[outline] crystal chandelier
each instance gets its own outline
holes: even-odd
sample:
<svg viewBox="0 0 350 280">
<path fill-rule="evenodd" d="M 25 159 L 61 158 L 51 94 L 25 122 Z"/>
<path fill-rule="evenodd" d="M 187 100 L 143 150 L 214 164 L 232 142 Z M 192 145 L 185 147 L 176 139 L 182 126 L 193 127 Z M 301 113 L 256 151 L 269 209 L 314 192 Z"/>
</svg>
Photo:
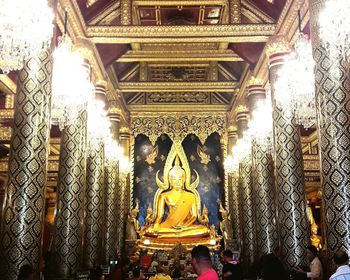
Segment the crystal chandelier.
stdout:
<svg viewBox="0 0 350 280">
<path fill-rule="evenodd" d="M 52 101 L 51 120 L 53 124 L 57 124 L 61 130 L 66 126 L 75 122 L 80 113 L 86 108 L 88 100 L 91 99 L 94 93 L 94 87 L 90 80 L 90 71 L 89 67 L 78 52 L 72 50 L 72 42 L 66 33 L 60 39 L 58 46 L 55 50 L 53 56 L 54 60 L 53 65 L 52 90 Z"/>
<path fill-rule="evenodd" d="M 107 118 L 107 113 L 104 109 L 105 105 L 103 101 L 94 99 L 89 101 L 88 108 L 87 133 L 88 131 L 88 146 L 90 151 L 97 149 L 101 144 L 104 144 L 107 137 L 110 133 L 110 123 Z"/>
<path fill-rule="evenodd" d="M 265 150 L 271 153 L 272 145 L 272 133 L 273 129 L 272 120 L 272 110 L 271 99 L 269 98 L 269 94 L 267 94 L 266 99 L 258 101 L 256 108 L 252 113 L 252 118 L 247 125 L 249 126 L 248 133 L 254 143 L 261 147 Z"/>
<path fill-rule="evenodd" d="M 252 139 L 248 133 L 245 133 L 243 137 L 237 140 L 236 144 L 235 145 L 232 150 L 234 157 L 234 161 L 236 165 L 243 160 L 249 159 L 251 156 Z"/>
<path fill-rule="evenodd" d="M 313 59 L 311 43 L 306 35 L 300 32 L 294 46 L 295 51 L 291 53 L 288 59 L 279 71 L 277 80 L 275 84 L 275 97 L 277 106 L 284 109 L 285 117 L 290 118 L 294 116 L 296 120 L 297 124 L 303 125 L 306 129 L 312 126 L 315 122 L 316 115 L 315 100 L 315 85 L 314 68 L 315 64 Z"/>
<path fill-rule="evenodd" d="M 325 42 L 328 49 L 330 53 L 331 58 L 333 61 L 339 61 L 339 59 L 344 58 L 348 61 L 350 60 L 350 0 L 327 0 L 324 9 L 321 11 L 319 19 L 320 37 L 323 42 Z"/>
<path fill-rule="evenodd" d="M 106 138 L 105 141 L 104 152 L 105 150 L 105 156 L 107 164 L 116 164 L 116 163 L 123 154 L 123 148 L 119 146 L 117 141 L 113 139 L 111 134 L 109 133 Z"/>
<path fill-rule="evenodd" d="M 238 167 L 239 165 L 237 160 L 238 159 L 232 156 L 227 156 L 227 157 L 224 162 L 224 167 L 225 171 L 229 174 L 233 174 L 238 171 Z"/>
<path fill-rule="evenodd" d="M 132 167 L 132 165 L 128 158 L 125 156 L 121 156 L 119 160 L 119 170 L 121 177 L 125 178 L 131 171 Z"/>
<path fill-rule="evenodd" d="M 29 57 L 37 55 L 42 49 L 46 49 L 50 46 L 53 33 L 53 21 L 54 17 L 52 9 L 48 5 L 47 0 L 37 0 L 33 1 L 21 0 L 0 0 L 0 68 L 6 75 L 9 71 L 22 69 L 23 61 L 28 59 Z"/>
</svg>

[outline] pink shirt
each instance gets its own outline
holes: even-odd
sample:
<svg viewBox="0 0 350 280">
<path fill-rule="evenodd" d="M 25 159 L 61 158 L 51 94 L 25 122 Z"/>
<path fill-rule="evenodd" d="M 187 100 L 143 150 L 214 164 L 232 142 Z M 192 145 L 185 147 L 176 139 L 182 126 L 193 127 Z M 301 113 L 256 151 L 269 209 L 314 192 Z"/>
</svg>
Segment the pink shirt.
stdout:
<svg viewBox="0 0 350 280">
<path fill-rule="evenodd" d="M 208 270 L 206 273 L 205 273 L 199 276 L 198 276 L 197 280 L 219 280 L 218 276 L 215 270 L 213 269 Z"/>
</svg>

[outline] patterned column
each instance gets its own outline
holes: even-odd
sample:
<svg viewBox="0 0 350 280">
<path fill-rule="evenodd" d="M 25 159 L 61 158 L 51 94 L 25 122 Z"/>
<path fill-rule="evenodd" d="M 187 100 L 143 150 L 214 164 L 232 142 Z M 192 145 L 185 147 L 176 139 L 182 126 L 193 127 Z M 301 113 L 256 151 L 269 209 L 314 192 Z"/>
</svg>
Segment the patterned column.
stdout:
<svg viewBox="0 0 350 280">
<path fill-rule="evenodd" d="M 242 253 L 245 265 L 245 270 L 247 274 L 251 269 L 253 263 L 254 263 L 256 255 L 256 247 L 255 242 L 256 238 L 255 225 L 255 217 L 253 200 L 252 185 L 251 177 L 252 167 L 251 156 L 248 156 L 240 162 L 239 167 L 239 186 L 238 190 L 239 194 L 240 214 L 240 218 L 242 238 Z M 248 113 L 247 107 L 243 106 L 237 108 L 237 115 L 236 119 L 238 138 L 242 138 L 244 132 L 247 128 L 248 124 Z"/>
<path fill-rule="evenodd" d="M 103 144 L 99 143 L 96 147 L 90 145 L 87 160 L 87 178 L 86 183 L 85 206 L 84 241 L 83 258 L 84 268 L 89 269 L 97 267 L 100 263 L 100 258 L 102 246 L 102 241 L 103 213 L 103 204 L 104 182 L 104 151 Z"/>
<path fill-rule="evenodd" d="M 117 227 L 118 229 L 117 210 L 117 205 L 119 199 L 117 195 L 118 191 L 118 163 L 107 159 L 105 163 L 105 181 L 104 204 L 104 232 L 103 245 L 104 259 L 105 264 L 108 264 L 110 260 L 114 260 L 116 257 L 116 251 L 118 238 Z"/>
<path fill-rule="evenodd" d="M 117 245 L 117 250 L 119 254 L 123 251 L 124 245 L 124 241 L 125 225 L 129 209 L 132 204 L 131 200 L 133 196 L 131 187 L 129 187 L 129 177 L 127 174 L 123 174 L 119 173 L 119 187 L 117 193 L 117 197 L 119 197 L 118 202 L 118 214 L 117 223 L 118 227 L 117 230 L 117 236 L 118 240 Z M 126 127 L 122 127 L 120 130 L 120 139 L 121 145 L 124 150 L 124 155 L 129 159 L 130 137 L 130 130 Z"/>
<path fill-rule="evenodd" d="M 86 175 L 86 151 L 87 123 L 87 112 L 86 109 L 79 114 L 77 119 L 71 124 L 66 126 L 62 132 L 59 165 L 57 188 L 57 210 L 54 233 L 53 252 L 57 256 L 56 264 L 56 275 L 62 277 L 68 277 L 73 275 L 81 266 L 81 246 L 83 238 L 83 211 Z M 90 66 L 85 64 L 89 71 L 91 71 Z"/>
<path fill-rule="evenodd" d="M 243 240 L 242 253 L 244 261 L 245 271 L 248 272 L 250 271 L 256 257 L 256 244 L 255 217 L 253 195 L 251 175 L 252 171 L 252 167 L 251 156 L 244 158 L 240 163 L 239 170 L 239 195 L 241 207 L 242 238 Z"/>
<path fill-rule="evenodd" d="M 247 107 L 240 105 L 239 105 L 236 110 L 237 113 L 236 118 L 237 131 L 237 135 L 239 139 L 243 137 L 244 130 L 245 131 L 246 131 L 248 127 L 248 111 Z"/>
<path fill-rule="evenodd" d="M 14 121 L 11 138 L 10 153 L 8 165 L 8 179 L 5 194 L 1 235 L 0 259 L 1 265 L 1 277 L 5 280 L 16 280 L 20 267 L 25 264 L 31 264 L 35 269 L 39 269 L 39 264 L 41 252 L 41 236 L 42 238 L 45 198 L 46 174 L 48 157 L 50 122 L 51 82 L 52 64 L 50 51 L 44 51 L 39 55 L 26 61 L 23 68 L 19 73 L 14 111 Z"/>
<path fill-rule="evenodd" d="M 304 263 L 305 257 L 305 252 L 309 241 L 308 234 L 309 236 L 308 223 L 306 213 L 306 200 L 304 184 L 303 162 L 300 139 L 300 132 L 294 118 L 290 118 L 282 108 L 277 107 L 274 99 L 275 91 L 275 84 L 278 72 L 285 60 L 289 50 L 288 41 L 282 36 L 273 36 L 268 44 L 268 50 L 270 74 L 270 81 L 272 93 L 274 138 L 277 196 L 277 202 L 279 215 L 278 219 L 280 230 L 281 246 L 286 265 L 290 268 L 294 267 L 299 264 Z"/>
<path fill-rule="evenodd" d="M 238 175 L 236 171 L 234 174 L 230 174 L 229 177 L 229 212 L 231 217 L 233 229 L 234 239 L 236 239 L 237 248 L 235 248 L 237 251 L 240 246 L 241 242 L 240 228 L 238 200 Z M 232 153 L 232 149 L 235 144 L 237 140 L 237 128 L 231 125 L 228 129 L 228 151 L 231 155 Z"/>
<path fill-rule="evenodd" d="M 111 124 L 111 131 L 113 135 L 113 137 L 119 144 L 120 142 L 120 123 L 121 117 L 120 115 L 121 111 L 120 109 L 115 107 L 111 107 L 108 111 L 108 116 L 110 120 Z"/>
<path fill-rule="evenodd" d="M 128 188 L 128 180 L 127 175 L 123 174 L 119 174 L 119 185 L 117 189 L 118 204 L 117 205 L 118 210 L 117 213 L 117 253 L 118 255 L 122 254 L 124 247 L 124 241 L 125 227 L 127 216 L 128 211 L 127 210 L 127 204 L 128 204 L 126 200 Z"/>
<path fill-rule="evenodd" d="M 120 130 L 120 144 L 123 148 L 124 152 L 124 154 L 129 160 L 130 156 L 130 129 L 127 127 L 122 127 Z M 125 217 L 127 217 L 128 211 L 132 209 L 131 208 L 133 204 L 132 197 L 133 199 L 133 190 L 129 183 L 129 176 L 127 176 L 127 180 L 126 184 L 128 189 L 125 192 L 125 196 L 124 196 L 126 200 L 125 205 Z"/>
<path fill-rule="evenodd" d="M 228 130 L 227 148 L 227 155 L 232 155 L 232 149 L 237 139 L 237 129 L 233 126 L 229 126 L 227 132 Z M 226 208 L 231 215 L 231 219 L 232 219 L 233 209 L 232 202 L 233 204 L 232 189 L 232 176 L 230 173 L 228 176 L 228 203 L 226 206 Z"/>
<path fill-rule="evenodd" d="M 338 59 L 331 59 L 327 48 L 320 39 L 319 32 L 319 14 L 327 1 L 323 0 L 310 0 L 310 14 L 313 54 L 316 64 L 316 95 L 318 119 L 317 129 L 318 131 L 321 162 L 321 169 L 323 197 L 323 205 L 325 221 L 325 232 L 326 242 L 331 255 L 338 249 L 345 249 L 350 255 L 350 176 L 349 161 L 348 157 L 350 149 L 350 133 L 349 129 L 350 103 L 350 85 L 348 64 L 344 60 Z M 335 69 L 340 73 L 339 77 L 333 75 L 331 71 Z"/>
<path fill-rule="evenodd" d="M 83 205 L 84 201 L 84 195 L 86 175 L 86 128 L 87 114 L 84 110 L 74 123 L 68 126 L 62 131 L 58 178 L 57 187 L 57 211 L 55 223 L 54 240 L 54 244 L 53 251 L 58 257 L 56 268 L 57 275 L 63 277 L 68 277 L 74 274 L 80 266 L 80 258 L 82 238 Z"/>
<path fill-rule="evenodd" d="M 256 239 L 258 259 L 265 254 L 272 253 L 274 249 L 278 244 L 278 238 L 276 220 L 276 213 L 274 179 L 274 173 L 272 156 L 265 145 L 260 145 L 253 141 L 252 148 L 252 162 L 253 166 L 252 171 L 252 178 L 254 197 L 256 228 Z M 256 109 L 258 101 L 265 99 L 265 90 L 262 84 L 262 82 L 254 78 L 250 82 L 248 88 L 248 101 L 250 112 L 252 112 Z"/>
</svg>

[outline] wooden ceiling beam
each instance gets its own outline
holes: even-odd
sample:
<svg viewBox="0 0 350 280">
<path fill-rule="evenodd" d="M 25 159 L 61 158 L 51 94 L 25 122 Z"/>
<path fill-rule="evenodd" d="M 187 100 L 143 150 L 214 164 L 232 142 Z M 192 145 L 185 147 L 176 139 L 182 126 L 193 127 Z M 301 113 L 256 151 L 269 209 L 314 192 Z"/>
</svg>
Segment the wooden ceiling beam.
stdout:
<svg viewBox="0 0 350 280">
<path fill-rule="evenodd" d="M 242 61 L 244 60 L 231 50 L 221 51 L 195 50 L 197 51 L 165 51 L 161 52 L 157 51 L 129 51 L 120 58 L 115 61 L 118 62 L 138 62 L 142 61 L 149 62 L 169 62 L 178 61 L 185 62 L 189 61 L 193 62 L 204 61 L 232 61 L 230 62 L 238 61 Z"/>
<path fill-rule="evenodd" d="M 275 24 L 269 23 L 265 24 L 240 24 L 218 25 L 179 26 L 88 26 L 86 30 L 86 35 L 94 43 L 116 44 L 119 43 L 161 43 L 178 42 L 182 43 L 187 42 L 231 42 L 235 43 L 242 42 L 266 42 L 270 36 L 275 34 Z"/>
<path fill-rule="evenodd" d="M 134 82 L 136 83 L 130 82 L 120 82 L 119 87 L 122 92 L 161 92 L 165 91 L 178 92 L 214 92 L 212 91 L 219 92 L 231 92 L 239 86 L 239 82 Z"/>
</svg>

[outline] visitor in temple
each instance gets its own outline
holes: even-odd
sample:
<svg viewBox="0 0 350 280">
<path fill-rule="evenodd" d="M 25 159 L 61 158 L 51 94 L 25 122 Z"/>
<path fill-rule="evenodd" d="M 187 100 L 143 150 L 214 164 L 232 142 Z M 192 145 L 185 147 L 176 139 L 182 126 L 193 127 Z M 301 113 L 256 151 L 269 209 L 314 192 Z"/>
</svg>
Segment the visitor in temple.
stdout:
<svg viewBox="0 0 350 280">
<path fill-rule="evenodd" d="M 349 258 L 348 254 L 344 251 L 343 250 L 339 250 L 334 254 L 333 261 L 337 269 L 335 273 L 330 277 L 330 280 L 350 280 L 350 275 Z"/>
<path fill-rule="evenodd" d="M 276 247 L 274 251 L 274 252 L 265 255 L 261 258 L 258 271 L 261 278 L 261 279 L 266 280 L 273 280 L 277 279 L 282 280 L 287 280 L 288 278 L 288 274 L 285 269 L 283 265 L 283 264 L 278 256 L 279 254 L 279 247 Z"/>
<path fill-rule="evenodd" d="M 222 262 L 223 260 L 222 276 L 224 280 L 242 280 L 243 278 L 243 273 L 240 264 L 234 258 L 233 252 L 230 250 L 224 250 L 221 254 Z"/>
<path fill-rule="evenodd" d="M 134 280 L 138 280 L 145 279 L 143 272 L 142 272 L 140 267 L 136 266 L 138 267 L 135 267 L 132 271 L 132 279 Z"/>
<path fill-rule="evenodd" d="M 28 264 L 21 266 L 17 280 L 34 280 L 35 278 L 35 272 L 32 266 Z"/>
<path fill-rule="evenodd" d="M 323 278 L 323 271 L 321 262 L 318 257 L 318 252 L 316 247 L 312 245 L 308 245 L 306 253 L 307 257 L 310 262 L 310 270 L 311 271 L 307 272 L 303 269 L 299 267 L 295 268 L 296 273 L 306 274 L 307 278 L 313 280 L 322 280 Z"/>
<path fill-rule="evenodd" d="M 203 245 L 198 245 L 193 248 L 191 252 L 192 261 L 192 266 L 197 275 L 198 275 L 197 280 L 219 280 L 218 276 L 216 272 L 213 268 L 208 247 L 207 247 Z"/>
</svg>

